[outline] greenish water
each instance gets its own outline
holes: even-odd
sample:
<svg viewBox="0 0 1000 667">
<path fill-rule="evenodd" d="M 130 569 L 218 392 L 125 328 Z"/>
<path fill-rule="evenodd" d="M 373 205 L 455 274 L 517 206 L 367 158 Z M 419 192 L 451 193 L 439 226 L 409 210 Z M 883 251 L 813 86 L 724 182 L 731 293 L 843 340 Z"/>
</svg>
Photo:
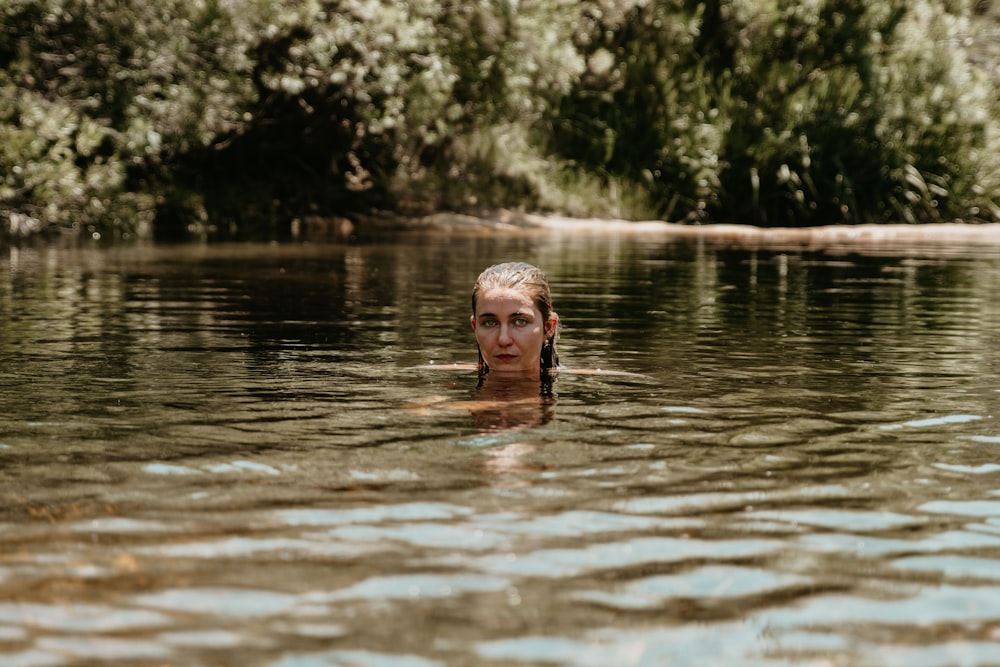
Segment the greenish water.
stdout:
<svg viewBox="0 0 1000 667">
<path fill-rule="evenodd" d="M 194 246 L 100 250 L 6 249 L 0 255 L 0 665 L 483 665 L 996 665 L 1000 642 L 1000 255 L 996 248 L 933 248 L 875 256 L 736 249 L 642 237 L 534 233 L 526 236 L 411 236 L 365 245 Z M 475 360 L 468 314 L 471 283 L 486 264 L 508 259 L 530 260 L 548 271 L 562 323 L 559 353 L 568 367 L 627 371 L 640 376 L 561 374 L 555 403 L 525 398 L 524 387 L 489 385 L 477 393 L 475 373 L 423 367 Z M 474 403 L 510 393 L 523 397 L 507 405 Z"/>
</svg>

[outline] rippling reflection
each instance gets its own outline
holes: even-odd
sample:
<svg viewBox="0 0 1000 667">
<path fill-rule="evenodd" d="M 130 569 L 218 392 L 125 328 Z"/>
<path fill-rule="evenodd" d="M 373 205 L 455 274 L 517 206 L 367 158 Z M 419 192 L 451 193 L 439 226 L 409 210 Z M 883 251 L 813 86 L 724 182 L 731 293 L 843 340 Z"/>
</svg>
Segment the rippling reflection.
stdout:
<svg viewBox="0 0 1000 667">
<path fill-rule="evenodd" d="M 5 376 L 0 392 L 0 664 L 464 665 L 989 665 L 1000 655 L 1000 423 L 1000 255 L 986 248 L 875 256 L 729 248 L 644 237 L 538 235 L 519 237 L 404 237 L 373 245 L 176 247 L 103 250 L 7 249 L 0 259 L 0 355 Z M 472 282 L 485 265 L 520 258 L 545 268 L 563 324 L 560 357 L 573 369 L 627 371 L 629 375 L 560 373 L 549 398 L 538 387 L 496 374 L 479 383 L 467 310 Z"/>
</svg>

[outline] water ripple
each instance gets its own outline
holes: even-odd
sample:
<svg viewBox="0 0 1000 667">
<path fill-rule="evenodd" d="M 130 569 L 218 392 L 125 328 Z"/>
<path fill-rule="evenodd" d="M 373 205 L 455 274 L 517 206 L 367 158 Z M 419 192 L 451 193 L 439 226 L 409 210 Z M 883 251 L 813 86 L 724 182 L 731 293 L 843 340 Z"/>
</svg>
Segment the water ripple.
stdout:
<svg viewBox="0 0 1000 667">
<path fill-rule="evenodd" d="M 616 542 L 589 545 L 579 548 L 545 549 L 523 553 L 511 553 L 477 557 L 467 561 L 468 565 L 495 574 L 560 578 L 573 577 L 592 572 L 652 564 L 674 563 L 695 559 L 712 559 L 719 560 L 758 557 L 780 550 L 782 543 L 776 540 L 724 540 L 714 541 L 693 539 L 648 537 L 627 539 Z"/>
<path fill-rule="evenodd" d="M 786 587 L 808 585 L 813 581 L 809 578 L 796 575 L 781 575 L 764 569 L 729 566 L 706 566 L 674 575 L 666 575 L 641 578 L 615 588 L 612 592 L 596 591 L 579 591 L 572 596 L 577 599 L 625 609 L 654 609 L 675 598 L 696 598 L 708 600 L 715 604 L 723 605 L 731 602 L 726 599 L 731 598 L 770 593 Z"/>
</svg>

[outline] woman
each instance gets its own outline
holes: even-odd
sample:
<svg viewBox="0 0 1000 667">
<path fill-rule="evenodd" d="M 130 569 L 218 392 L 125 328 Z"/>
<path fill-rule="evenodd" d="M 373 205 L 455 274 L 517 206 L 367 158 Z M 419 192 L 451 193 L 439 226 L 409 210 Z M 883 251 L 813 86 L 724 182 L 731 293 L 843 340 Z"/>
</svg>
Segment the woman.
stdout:
<svg viewBox="0 0 1000 667">
<path fill-rule="evenodd" d="M 553 418 L 553 371 L 578 375 L 617 375 L 641 378 L 647 377 L 625 372 L 599 370 L 570 370 L 560 367 L 555 346 L 560 318 L 554 311 L 548 281 L 543 272 L 533 265 L 521 262 L 510 262 L 491 266 L 480 274 L 473 288 L 471 325 L 477 342 L 479 381 L 472 401 L 451 401 L 445 396 L 436 396 L 405 407 L 426 415 L 439 408 L 466 409 L 475 416 L 477 425 L 492 431 L 527 427 L 546 423 Z M 458 364 L 421 366 L 441 370 L 472 370 L 472 364 Z"/>
<path fill-rule="evenodd" d="M 546 423 L 552 419 L 554 398 L 551 372 L 559 366 L 555 343 L 559 318 L 552 308 L 552 300 L 546 276 L 538 268 L 526 263 L 512 262 L 491 266 L 481 273 L 473 287 L 471 324 L 477 341 L 479 381 L 472 401 L 450 401 L 443 395 L 405 406 L 410 410 L 423 413 L 442 408 L 465 409 L 474 415 L 476 426 L 485 431 L 517 430 Z M 424 366 L 444 370 L 461 370 L 473 368 L 467 364 Z"/>
<path fill-rule="evenodd" d="M 510 262 L 491 266 L 481 273 L 473 287 L 471 325 L 475 333 L 478 351 L 478 366 L 481 382 L 486 374 L 492 372 L 540 380 L 544 389 L 551 391 L 551 371 L 558 367 L 558 357 L 555 347 L 559 318 L 552 308 L 552 299 L 547 279 L 543 272 L 533 265 L 521 262 Z"/>
</svg>

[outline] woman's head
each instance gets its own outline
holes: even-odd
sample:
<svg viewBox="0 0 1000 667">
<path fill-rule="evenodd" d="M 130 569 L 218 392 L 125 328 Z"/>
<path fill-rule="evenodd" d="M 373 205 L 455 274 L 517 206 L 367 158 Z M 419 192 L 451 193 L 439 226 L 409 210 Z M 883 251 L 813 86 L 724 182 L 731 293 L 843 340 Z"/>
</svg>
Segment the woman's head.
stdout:
<svg viewBox="0 0 1000 667">
<path fill-rule="evenodd" d="M 520 261 L 491 266 L 481 273 L 475 284 L 472 294 L 472 312 L 471 323 L 475 332 L 479 354 L 479 367 L 482 372 L 493 370 L 525 373 L 546 372 L 559 364 L 555 346 L 558 318 L 552 307 L 551 295 L 547 279 L 543 272 L 535 266 Z"/>
</svg>

